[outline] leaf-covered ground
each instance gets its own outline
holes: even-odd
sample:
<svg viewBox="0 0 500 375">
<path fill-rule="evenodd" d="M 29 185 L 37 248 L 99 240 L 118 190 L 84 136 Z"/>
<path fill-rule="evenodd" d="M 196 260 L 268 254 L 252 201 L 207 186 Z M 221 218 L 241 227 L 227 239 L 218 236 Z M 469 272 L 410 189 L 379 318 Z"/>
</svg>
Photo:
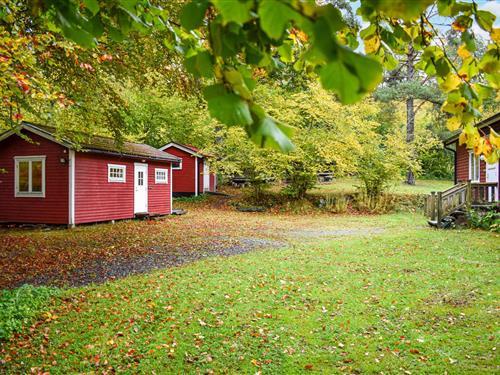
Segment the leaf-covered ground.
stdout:
<svg viewBox="0 0 500 375">
<path fill-rule="evenodd" d="M 205 226 L 195 214 L 153 223 L 129 222 L 81 228 L 70 232 L 21 232 L 0 234 L 15 243 L 15 238 L 29 238 L 34 245 L 42 241 L 52 246 L 71 252 L 82 244 L 97 251 L 101 243 L 117 243 L 120 250 L 129 241 L 129 247 L 141 247 L 131 242 L 141 239 L 140 244 L 147 247 L 170 237 L 188 243 L 207 233 L 211 236 L 257 238 L 275 241 L 284 246 L 228 257 L 216 257 L 102 284 L 69 289 L 63 292 L 36 323 L 0 346 L 0 372 L 101 373 L 302 373 L 306 372 L 337 373 L 497 373 L 500 369 L 497 351 L 499 312 L 498 308 L 499 282 L 497 275 L 500 246 L 499 235 L 476 231 L 438 231 L 428 228 L 420 216 L 407 214 L 376 216 L 315 216 L 309 217 L 235 213 L 222 210 L 200 210 L 195 213 L 211 219 Z"/>
<path fill-rule="evenodd" d="M 361 233 L 375 225 L 390 225 L 380 218 L 379 223 L 365 222 L 363 218 L 344 216 L 312 216 L 308 217 L 242 213 L 229 209 L 218 198 L 209 201 L 187 204 L 189 211 L 187 215 L 166 217 L 158 221 L 124 221 L 113 224 L 103 224 L 87 226 L 80 226 L 73 230 L 59 229 L 48 230 L 0 229 L 0 288 L 11 288 L 27 283 L 38 285 L 75 286 L 98 282 L 184 263 L 215 255 L 233 255 L 264 248 L 278 248 L 297 241 L 297 237 L 311 237 L 310 230 L 317 228 L 326 231 L 331 230 L 333 235 L 347 225 L 352 226 L 353 234 Z M 213 208 L 220 203 L 222 208 Z"/>
</svg>

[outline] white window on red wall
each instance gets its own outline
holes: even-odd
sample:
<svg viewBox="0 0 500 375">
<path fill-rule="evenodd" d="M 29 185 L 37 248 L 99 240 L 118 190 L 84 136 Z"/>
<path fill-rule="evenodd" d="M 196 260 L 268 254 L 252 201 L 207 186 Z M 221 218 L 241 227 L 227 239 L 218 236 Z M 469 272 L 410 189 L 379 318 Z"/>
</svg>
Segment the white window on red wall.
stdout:
<svg viewBox="0 0 500 375">
<path fill-rule="evenodd" d="M 164 169 L 156 168 L 155 171 L 155 183 L 158 184 L 168 184 L 168 169 Z"/>
<path fill-rule="evenodd" d="M 473 182 L 479 182 L 480 180 L 480 157 L 475 155 L 474 152 L 469 152 L 469 179 Z"/>
<path fill-rule="evenodd" d="M 46 156 L 15 156 L 15 197 L 45 197 L 45 164 Z"/>
<path fill-rule="evenodd" d="M 175 170 L 182 170 L 182 161 L 178 161 L 180 162 L 172 162 L 172 169 Z"/>
<path fill-rule="evenodd" d="M 126 165 L 108 164 L 108 182 L 119 182 L 123 183 L 126 182 Z"/>
</svg>

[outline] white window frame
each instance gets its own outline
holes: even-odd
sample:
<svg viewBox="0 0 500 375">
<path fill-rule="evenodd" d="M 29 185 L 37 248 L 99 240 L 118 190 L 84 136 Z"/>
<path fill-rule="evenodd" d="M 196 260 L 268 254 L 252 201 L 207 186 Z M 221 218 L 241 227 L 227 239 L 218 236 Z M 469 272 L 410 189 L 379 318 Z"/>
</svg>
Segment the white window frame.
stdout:
<svg viewBox="0 0 500 375">
<path fill-rule="evenodd" d="M 15 166 L 15 197 L 36 197 L 45 198 L 45 179 L 46 173 L 45 169 L 46 161 L 46 155 L 38 155 L 36 156 L 14 156 Z M 42 166 L 42 192 L 32 192 L 32 162 L 41 160 Z M 19 191 L 19 162 L 25 162 L 29 162 L 28 181 L 28 192 L 23 192 Z"/>
<path fill-rule="evenodd" d="M 172 170 L 182 170 L 182 159 L 179 163 L 179 167 L 174 167 L 172 162 Z"/>
<path fill-rule="evenodd" d="M 108 164 L 108 182 L 115 183 L 126 183 L 126 165 L 112 164 Z M 123 176 L 122 178 L 118 177 L 114 177 L 110 176 L 111 170 L 112 168 L 116 169 L 120 169 L 123 170 Z"/>
<path fill-rule="evenodd" d="M 155 168 L 155 184 L 168 184 L 168 180 L 169 174 L 168 175 L 169 170 L 165 168 Z M 163 180 L 158 179 L 158 172 L 163 172 L 165 175 L 165 179 Z"/>
<path fill-rule="evenodd" d="M 469 157 L 468 161 L 469 165 L 469 180 L 471 180 L 471 182 L 480 182 L 480 157 L 475 155 L 473 151 L 469 151 Z M 477 174 L 477 178 L 475 178 L 475 174 Z"/>
</svg>

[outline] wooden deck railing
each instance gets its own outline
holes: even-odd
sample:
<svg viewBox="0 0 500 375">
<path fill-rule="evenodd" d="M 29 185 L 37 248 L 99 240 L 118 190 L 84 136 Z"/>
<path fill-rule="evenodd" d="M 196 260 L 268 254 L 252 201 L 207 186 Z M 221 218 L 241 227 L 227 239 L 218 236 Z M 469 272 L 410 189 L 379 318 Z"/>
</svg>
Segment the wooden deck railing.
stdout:
<svg viewBox="0 0 500 375">
<path fill-rule="evenodd" d="M 496 204 L 496 200 L 498 187 L 497 183 L 473 183 L 469 181 L 460 183 L 442 192 L 432 192 L 426 199 L 424 211 L 425 215 L 429 218 L 429 223 L 440 226 L 442 219 L 458 209 L 463 208 L 469 209 L 474 206 L 488 206 Z"/>
</svg>

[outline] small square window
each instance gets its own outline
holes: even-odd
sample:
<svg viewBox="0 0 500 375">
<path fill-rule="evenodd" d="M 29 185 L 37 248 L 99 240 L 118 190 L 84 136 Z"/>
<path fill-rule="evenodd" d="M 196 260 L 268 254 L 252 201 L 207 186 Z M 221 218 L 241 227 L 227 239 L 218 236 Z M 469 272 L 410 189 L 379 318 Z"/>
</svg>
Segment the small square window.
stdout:
<svg viewBox="0 0 500 375">
<path fill-rule="evenodd" d="M 108 182 L 126 182 L 126 166 L 122 165 L 108 164 Z"/>
<path fill-rule="evenodd" d="M 158 184 L 168 184 L 168 169 L 157 169 L 159 168 L 155 169 L 155 183 Z"/>
</svg>

